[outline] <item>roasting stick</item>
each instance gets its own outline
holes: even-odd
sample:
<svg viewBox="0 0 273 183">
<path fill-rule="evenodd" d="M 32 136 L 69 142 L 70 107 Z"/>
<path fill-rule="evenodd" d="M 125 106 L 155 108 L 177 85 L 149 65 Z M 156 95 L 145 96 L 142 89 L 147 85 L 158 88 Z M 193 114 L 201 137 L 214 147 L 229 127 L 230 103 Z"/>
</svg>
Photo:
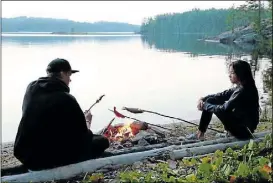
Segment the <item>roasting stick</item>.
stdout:
<svg viewBox="0 0 273 183">
<path fill-rule="evenodd" d="M 103 129 L 100 133 L 100 135 L 103 135 L 109 128 L 115 119 L 115 116 L 109 123 L 106 128 Z"/>
<path fill-rule="evenodd" d="M 200 125 L 184 120 L 183 119 L 169 116 L 155 112 L 146 110 L 144 110 L 137 108 L 131 108 L 123 107 L 123 110 L 126 110 L 132 113 L 137 114 L 147 112 L 147 113 L 151 113 L 161 116 L 173 119 L 179 120 L 195 126 L 199 126 Z M 224 133 L 224 132 L 219 130 L 208 127 L 208 129 L 215 131 L 219 133 Z"/>
<path fill-rule="evenodd" d="M 101 95 L 99 99 L 95 100 L 97 101 L 91 105 L 88 110 L 87 110 L 83 112 L 85 116 L 97 103 L 99 103 L 105 95 L 103 95 L 105 94 Z M 88 121 L 87 124 L 87 128 L 90 129 L 91 125 L 91 121 Z"/>
<path fill-rule="evenodd" d="M 135 118 L 129 117 L 119 113 L 121 116 L 119 117 L 131 119 L 136 121 L 143 122 L 147 123 L 148 125 L 157 127 L 171 131 L 173 130 L 165 127 L 161 127 L 163 126 L 153 124 L 143 121 L 139 120 Z M 114 110 L 108 109 L 110 111 L 116 114 Z"/>
<path fill-rule="evenodd" d="M 102 94 L 104 95 L 101 95 L 99 99 L 97 99 L 95 103 L 90 106 L 90 107 L 86 112 L 90 111 L 92 108 L 94 106 L 102 100 L 102 98 L 106 95 Z"/>
</svg>

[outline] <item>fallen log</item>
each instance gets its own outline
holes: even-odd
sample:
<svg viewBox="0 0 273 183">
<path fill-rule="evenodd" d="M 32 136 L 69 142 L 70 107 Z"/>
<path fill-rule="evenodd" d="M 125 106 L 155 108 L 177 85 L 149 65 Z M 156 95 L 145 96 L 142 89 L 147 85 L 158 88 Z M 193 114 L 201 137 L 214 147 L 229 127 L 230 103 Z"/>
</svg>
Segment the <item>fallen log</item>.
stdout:
<svg viewBox="0 0 273 183">
<path fill-rule="evenodd" d="M 238 148 L 242 148 L 244 145 L 249 143 L 249 140 L 243 140 L 245 141 L 241 141 L 226 143 L 210 145 L 205 146 L 188 148 L 179 150 L 175 150 L 171 152 L 170 153 L 170 157 L 173 161 L 174 160 L 180 159 L 184 157 L 200 155 L 204 154 L 208 154 L 216 151 L 217 150 L 222 150 L 222 151 L 228 148 L 229 147 L 233 148 L 234 147 Z M 255 139 L 254 142 L 259 142 L 263 140 L 262 136 L 261 138 Z"/>
<path fill-rule="evenodd" d="M 179 146 L 174 145 L 157 149 L 141 152 L 120 155 L 104 158 L 95 159 L 82 162 L 65 166 L 52 169 L 48 170 L 37 171 L 16 175 L 0 177 L 2 182 L 28 182 L 32 181 L 33 182 L 50 181 L 55 180 L 68 179 L 74 177 L 79 174 L 86 172 L 93 172 L 106 166 L 110 165 L 114 165 L 133 164 L 134 162 L 143 160 L 150 157 L 158 156 L 164 154 L 169 153 L 173 159 L 189 156 L 195 155 L 206 154 L 216 151 L 218 149 L 223 149 L 230 146 L 238 144 L 241 147 L 249 142 L 249 140 L 245 141 L 241 141 L 224 144 L 210 145 L 206 147 L 195 147 L 179 150 L 175 150 L 175 148 L 182 147 L 181 145 Z M 260 136 L 260 138 L 254 140 L 257 141 L 261 141 L 266 134 L 273 133 L 270 131 L 268 132 L 264 132 L 255 134 L 255 136 Z M 209 149 L 206 151 L 203 149 Z"/>
<path fill-rule="evenodd" d="M 163 147 L 172 146 L 174 150 L 175 149 L 178 149 L 179 146 L 182 147 L 180 146 L 181 142 L 178 144 L 173 144 L 175 145 L 179 145 L 178 147 L 174 146 L 170 145 L 172 144 L 166 143 L 157 144 L 145 146 L 137 146 L 124 149 L 120 150 L 115 150 L 111 151 L 112 155 L 114 156 L 123 154 L 127 154 L 131 153 L 140 152 L 156 149 L 163 148 Z M 185 141 L 182 143 L 192 143 L 196 141 L 194 141 Z M 106 152 L 108 152 L 107 149 Z"/>
<path fill-rule="evenodd" d="M 171 145 L 167 143 L 160 143 L 162 144 L 157 144 L 145 146 L 137 146 L 128 148 L 121 150 L 115 150 L 110 152 L 114 155 L 114 156 L 124 154 L 139 152 L 148 151 L 148 150 L 157 149 L 169 146 Z"/>
<path fill-rule="evenodd" d="M 130 153 L 141 152 L 156 149 L 157 149 L 173 145 L 180 145 L 181 143 L 181 142 L 178 144 L 174 144 L 166 143 L 167 142 L 163 143 L 157 144 L 145 146 L 136 146 L 119 150 L 110 150 L 112 151 L 106 150 L 106 152 L 111 152 L 111 156 L 115 156 L 123 154 L 128 154 Z M 28 172 L 28 170 L 21 164 L 19 165 L 7 167 L 2 167 L 1 172 L 1 176 L 12 175 L 24 173 Z M 109 157 L 109 154 L 106 153 L 101 156 L 101 158 Z M 183 144 L 192 143 L 194 143 L 194 141 L 190 140 L 192 141 L 184 141 Z M 12 161 L 11 164 L 13 163 Z"/>
<path fill-rule="evenodd" d="M 226 143 L 237 141 L 239 140 L 234 137 L 229 137 L 227 138 L 221 138 L 213 140 L 205 141 L 197 143 L 193 143 L 179 146 L 175 147 L 175 150 L 189 148 L 202 146 L 213 145 L 213 144 Z M 271 131 L 264 131 L 266 132 L 262 132 L 256 133 L 254 134 L 256 138 L 264 137 L 265 136 L 273 132 Z"/>
<path fill-rule="evenodd" d="M 110 151 L 106 150 L 106 152 L 111 152 L 111 155 L 114 156 L 125 154 L 133 153 L 137 152 L 141 152 L 150 150 L 157 149 L 169 146 L 171 145 L 167 143 L 160 143 L 162 144 L 157 144 L 145 146 L 135 146 L 133 147 L 120 150 L 116 150 Z M 20 174 L 28 172 L 27 168 L 25 168 L 22 164 L 20 165 L 9 167 L 2 167 L 1 172 L 1 176 L 12 175 Z M 108 154 L 104 155 L 104 154 L 100 157 L 103 158 L 109 157 L 109 155 Z"/>
<path fill-rule="evenodd" d="M 100 169 L 108 165 L 113 165 L 132 164 L 137 161 L 144 160 L 146 158 L 160 155 L 169 151 L 173 148 L 173 146 L 169 146 L 164 148 L 141 152 L 126 154 L 115 156 L 104 158 L 90 160 L 74 164 L 69 165 L 48 170 L 37 171 L 16 175 L 0 177 L 2 182 L 33 182 L 50 181 L 55 180 L 68 179 L 74 177 L 79 174 L 86 172 L 92 172 L 98 169 Z"/>
</svg>

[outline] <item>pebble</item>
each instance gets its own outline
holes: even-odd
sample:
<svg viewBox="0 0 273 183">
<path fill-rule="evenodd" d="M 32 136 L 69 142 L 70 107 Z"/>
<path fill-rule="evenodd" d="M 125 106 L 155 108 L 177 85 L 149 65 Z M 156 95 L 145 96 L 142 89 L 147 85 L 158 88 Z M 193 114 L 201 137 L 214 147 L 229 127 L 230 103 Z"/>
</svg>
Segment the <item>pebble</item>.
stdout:
<svg viewBox="0 0 273 183">
<path fill-rule="evenodd" d="M 145 139 L 141 139 L 138 141 L 138 145 L 141 146 L 145 146 L 150 145 Z"/>
<path fill-rule="evenodd" d="M 143 162 L 138 161 L 134 163 L 133 162 L 132 168 L 135 169 L 139 169 L 143 164 Z"/>
<path fill-rule="evenodd" d="M 177 163 L 176 161 L 171 160 L 167 160 L 168 164 L 169 164 L 169 168 L 174 169 L 176 169 Z"/>
</svg>

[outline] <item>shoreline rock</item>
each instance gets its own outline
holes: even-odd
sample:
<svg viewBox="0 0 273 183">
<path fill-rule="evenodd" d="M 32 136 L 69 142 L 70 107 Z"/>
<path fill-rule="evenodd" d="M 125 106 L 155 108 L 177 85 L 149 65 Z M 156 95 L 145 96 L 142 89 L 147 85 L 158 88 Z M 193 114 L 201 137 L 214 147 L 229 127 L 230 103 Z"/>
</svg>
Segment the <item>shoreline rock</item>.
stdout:
<svg viewBox="0 0 273 183">
<path fill-rule="evenodd" d="M 220 34 L 216 36 L 203 39 L 204 41 L 209 42 L 216 42 L 224 44 L 236 44 L 240 46 L 241 45 L 248 45 L 246 44 L 254 45 L 258 44 L 262 39 L 255 31 L 254 26 L 253 22 L 251 25 L 239 27 L 235 29 L 234 28 L 234 32 L 230 31 L 227 31 Z M 266 40 L 272 40 L 272 21 L 269 19 L 266 19 L 262 20 L 261 24 L 262 30 L 261 28 L 261 33 Z"/>
</svg>

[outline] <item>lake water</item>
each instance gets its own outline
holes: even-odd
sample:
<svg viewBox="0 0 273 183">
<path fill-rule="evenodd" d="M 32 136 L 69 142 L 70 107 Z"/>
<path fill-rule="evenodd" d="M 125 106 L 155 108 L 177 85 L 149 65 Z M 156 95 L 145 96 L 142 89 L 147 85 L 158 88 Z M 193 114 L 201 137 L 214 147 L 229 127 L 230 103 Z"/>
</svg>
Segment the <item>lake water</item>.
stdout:
<svg viewBox="0 0 273 183">
<path fill-rule="evenodd" d="M 131 114 L 125 111 L 121 110 L 123 106 L 140 108 L 153 111 L 187 120 L 199 119 L 201 112 L 196 109 L 197 100 L 202 96 L 224 90 L 231 86 L 227 73 L 227 64 L 232 60 L 239 58 L 249 60 L 253 59 L 250 54 L 237 48 L 224 46 L 216 43 L 206 43 L 197 41 L 198 35 L 183 35 L 178 39 L 174 38 L 159 40 L 148 40 L 137 35 L 103 35 L 83 36 L 36 34 L 3 34 L 2 41 L 2 142 L 14 141 L 21 116 L 22 102 L 25 91 L 28 84 L 39 77 L 46 76 L 45 68 L 50 61 L 58 57 L 69 60 L 73 68 L 81 70 L 80 72 L 72 76 L 72 81 L 70 85 L 71 93 L 77 99 L 83 111 L 88 108 L 104 93 L 105 97 L 92 109 L 93 119 L 92 130 L 96 131 L 104 127 L 115 115 L 108 110 L 116 106 L 117 110 L 129 116 L 152 123 L 160 124 L 173 122 L 172 120 L 151 114 Z M 263 68 L 267 67 L 268 59 L 259 59 L 255 76 L 258 88 L 262 89 L 261 73 Z M 116 119 L 114 123 L 124 122 L 129 120 Z"/>
</svg>

